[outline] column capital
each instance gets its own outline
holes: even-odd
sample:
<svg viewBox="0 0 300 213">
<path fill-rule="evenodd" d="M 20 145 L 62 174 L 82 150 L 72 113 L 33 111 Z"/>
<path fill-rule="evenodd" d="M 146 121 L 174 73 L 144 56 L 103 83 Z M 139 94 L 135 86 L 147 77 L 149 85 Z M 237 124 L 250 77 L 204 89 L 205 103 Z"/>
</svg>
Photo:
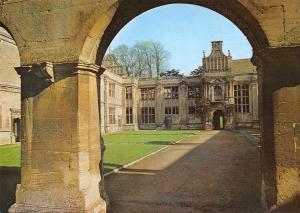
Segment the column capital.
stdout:
<svg viewBox="0 0 300 213">
<path fill-rule="evenodd" d="M 88 72 L 93 73 L 100 76 L 101 75 L 102 75 L 105 70 L 106 69 L 100 66 L 95 64 L 79 63 L 78 63 L 75 69 L 75 73 L 80 74 L 82 72 Z"/>
<path fill-rule="evenodd" d="M 15 67 L 16 72 L 22 77 L 20 78 L 30 76 L 45 80 L 45 81 L 54 82 L 53 65 L 51 62 L 44 62 L 37 64 L 27 65 L 19 67 Z"/>
<path fill-rule="evenodd" d="M 22 98 L 32 97 L 38 94 L 43 90 L 48 87 L 53 83 L 54 83 L 53 64 L 50 62 L 42 62 L 44 63 L 37 64 L 27 65 L 19 67 L 15 67 L 16 72 L 21 76 L 21 94 Z"/>
</svg>

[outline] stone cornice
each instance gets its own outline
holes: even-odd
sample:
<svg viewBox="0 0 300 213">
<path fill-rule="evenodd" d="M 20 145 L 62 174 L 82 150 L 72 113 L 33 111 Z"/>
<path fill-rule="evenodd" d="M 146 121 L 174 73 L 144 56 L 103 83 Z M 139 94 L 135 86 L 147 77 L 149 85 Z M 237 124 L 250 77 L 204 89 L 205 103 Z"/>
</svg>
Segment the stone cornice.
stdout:
<svg viewBox="0 0 300 213">
<path fill-rule="evenodd" d="M 75 71 L 76 73 L 81 72 L 89 72 L 93 73 L 97 75 L 100 73 L 100 66 L 93 64 L 78 63 L 75 69 L 77 70 Z"/>
<path fill-rule="evenodd" d="M 280 61 L 285 60 L 299 60 L 300 56 L 300 46 L 296 46 L 292 47 L 288 47 L 272 48 L 268 48 L 257 50 L 253 53 L 253 56 L 251 60 L 252 63 L 259 68 L 263 63 L 264 62 L 276 62 L 276 61 L 280 63 Z"/>
</svg>

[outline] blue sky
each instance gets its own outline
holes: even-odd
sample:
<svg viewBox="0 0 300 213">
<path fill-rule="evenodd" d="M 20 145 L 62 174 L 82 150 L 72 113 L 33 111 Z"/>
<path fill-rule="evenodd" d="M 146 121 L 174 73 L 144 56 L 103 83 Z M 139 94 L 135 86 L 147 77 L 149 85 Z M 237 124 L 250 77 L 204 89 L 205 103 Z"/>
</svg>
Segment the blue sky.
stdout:
<svg viewBox="0 0 300 213">
<path fill-rule="evenodd" d="M 216 40 L 222 40 L 224 53 L 230 49 L 234 59 L 249 58 L 252 56 L 252 47 L 242 32 L 229 20 L 223 16 L 209 9 L 193 5 L 181 4 L 173 4 L 169 5 L 163 6 L 148 11 L 135 18 L 126 25 L 115 37 L 110 46 L 111 50 L 121 44 L 133 45 L 137 41 L 151 40 L 158 41 L 164 45 L 165 49 L 170 52 L 170 68 L 180 69 L 182 72 L 187 74 L 202 63 L 203 50 L 209 55 L 211 48 L 211 41 Z"/>
</svg>

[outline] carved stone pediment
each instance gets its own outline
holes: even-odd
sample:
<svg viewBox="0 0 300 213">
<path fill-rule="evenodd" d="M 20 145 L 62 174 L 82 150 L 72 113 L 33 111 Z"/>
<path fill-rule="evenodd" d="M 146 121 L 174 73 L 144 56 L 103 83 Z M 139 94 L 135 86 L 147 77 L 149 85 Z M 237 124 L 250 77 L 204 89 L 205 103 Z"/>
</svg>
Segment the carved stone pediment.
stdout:
<svg viewBox="0 0 300 213">
<path fill-rule="evenodd" d="M 212 84 L 222 84 L 226 82 L 222 79 L 218 79 L 220 78 L 211 80 L 210 81 L 209 83 Z"/>
</svg>

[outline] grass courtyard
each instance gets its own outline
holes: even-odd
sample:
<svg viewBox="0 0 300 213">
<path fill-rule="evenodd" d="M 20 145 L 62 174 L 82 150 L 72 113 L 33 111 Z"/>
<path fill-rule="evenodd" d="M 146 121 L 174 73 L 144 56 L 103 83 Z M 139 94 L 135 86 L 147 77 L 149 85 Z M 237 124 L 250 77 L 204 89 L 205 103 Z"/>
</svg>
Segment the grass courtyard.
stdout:
<svg viewBox="0 0 300 213">
<path fill-rule="evenodd" d="M 117 133 L 108 134 L 103 137 L 105 144 L 106 148 L 104 156 L 104 166 L 105 172 L 109 171 L 126 164 L 138 159 L 146 155 L 156 151 L 172 143 L 189 136 L 198 132 L 197 130 L 187 130 L 173 131 L 163 130 L 157 131 L 153 130 L 142 130 L 138 131 L 133 131 Z M 20 145 L 5 145 L 0 147 L 0 166 L 16 167 L 20 166 Z"/>
</svg>

